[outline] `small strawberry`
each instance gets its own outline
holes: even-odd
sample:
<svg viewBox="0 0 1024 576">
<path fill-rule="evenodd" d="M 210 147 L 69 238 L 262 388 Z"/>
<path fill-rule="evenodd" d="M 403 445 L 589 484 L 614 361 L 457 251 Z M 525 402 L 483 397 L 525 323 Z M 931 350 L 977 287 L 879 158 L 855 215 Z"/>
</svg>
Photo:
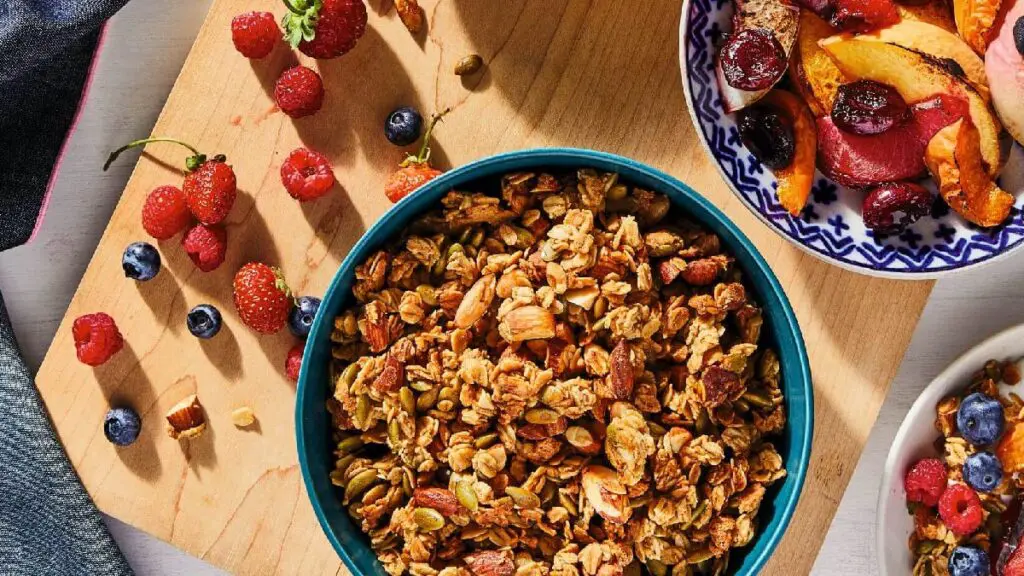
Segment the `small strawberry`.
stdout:
<svg viewBox="0 0 1024 576">
<path fill-rule="evenodd" d="M 288 157 L 282 165 L 280 170 L 282 182 L 285 188 L 292 197 L 302 202 L 314 200 L 326 194 L 335 185 L 335 178 L 329 161 L 324 155 L 306 148 L 298 148 L 290 153 Z"/>
<path fill-rule="evenodd" d="M 233 284 L 234 290 L 234 303 L 241 319 L 246 325 L 260 333 L 269 334 L 275 333 L 285 326 L 292 301 L 290 292 L 279 269 L 270 267 L 262 263 L 254 262 L 245 265 L 236 273 Z"/>
<path fill-rule="evenodd" d="M 286 358 L 285 367 L 285 373 L 288 378 L 293 381 L 297 381 L 299 376 L 305 346 L 304 342 L 293 346 L 289 351 Z"/>
<path fill-rule="evenodd" d="M 197 268 L 204 272 L 209 272 L 220 266 L 225 258 L 227 246 L 227 237 L 225 229 L 220 225 L 208 226 L 201 223 L 193 227 L 183 236 L 182 245 L 184 249 Z"/>
<path fill-rule="evenodd" d="M 285 30 L 285 37 L 293 48 L 297 48 L 305 54 L 316 59 L 329 59 L 338 57 L 350 51 L 365 33 L 367 21 L 367 13 L 363 0 L 283 0 L 289 12 L 284 18 L 282 24 Z"/>
<path fill-rule="evenodd" d="M 83 363 L 92 366 L 97 366 L 103 364 L 123 348 L 124 341 L 113 318 L 107 314 L 102 312 L 79 317 L 73 322 L 72 333 L 78 359 Z"/>
<path fill-rule="evenodd" d="M 102 168 L 106 171 L 120 154 L 129 149 L 155 142 L 170 142 L 186 147 L 194 154 L 186 158 L 185 164 L 187 172 L 184 180 L 183 191 L 187 205 L 194 217 L 204 224 L 217 224 L 225 219 L 233 206 L 237 192 L 236 176 L 232 168 L 226 164 L 226 156 L 218 155 L 208 159 L 207 155 L 201 153 L 194 147 L 179 140 L 162 137 L 153 137 L 132 142 L 112 152 Z"/>
<path fill-rule="evenodd" d="M 231 23 L 232 40 L 236 50 L 244 56 L 251 59 L 260 59 L 269 55 L 281 37 L 281 33 L 273 13 L 253 11 L 235 16 Z"/>
<path fill-rule="evenodd" d="M 181 190 L 173 186 L 160 186 L 151 191 L 144 203 L 142 211 L 142 226 L 153 237 L 159 240 L 169 239 L 186 228 L 192 219 L 184 194 Z"/>
<path fill-rule="evenodd" d="M 322 107 L 324 95 L 324 89 L 322 80 L 318 73 L 309 68 L 302 66 L 295 66 L 284 71 L 275 84 L 274 95 L 278 107 L 287 115 L 292 118 L 300 118 L 314 114 Z"/>
<path fill-rule="evenodd" d="M 416 156 L 409 155 L 400 165 L 399 169 L 389 175 L 385 183 L 384 192 L 389 200 L 396 203 L 403 198 L 427 182 L 443 173 L 429 165 L 430 153 L 429 141 L 433 130 L 436 125 L 451 109 L 446 110 L 432 117 L 424 134 L 421 147 Z"/>
</svg>

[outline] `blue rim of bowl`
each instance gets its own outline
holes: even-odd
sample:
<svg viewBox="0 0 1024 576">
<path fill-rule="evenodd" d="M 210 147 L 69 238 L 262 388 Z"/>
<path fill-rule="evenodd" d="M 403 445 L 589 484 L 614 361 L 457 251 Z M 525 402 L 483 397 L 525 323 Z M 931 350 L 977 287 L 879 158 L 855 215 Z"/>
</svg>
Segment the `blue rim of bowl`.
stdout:
<svg viewBox="0 0 1024 576">
<path fill-rule="evenodd" d="M 788 297 L 766 261 L 746 235 L 715 206 L 685 183 L 645 164 L 611 153 L 577 148 L 553 147 L 531 149 L 502 153 L 480 159 L 444 173 L 401 200 L 380 217 L 363 234 L 340 265 L 338 270 L 353 268 L 357 256 L 386 225 L 387 220 L 430 190 L 445 188 L 462 179 L 465 172 L 474 172 L 512 160 L 519 161 L 536 159 L 536 166 L 550 165 L 552 156 L 561 156 L 578 161 L 582 165 L 595 162 L 621 166 L 657 181 L 665 188 L 677 190 L 704 209 L 717 226 L 726 229 L 745 247 L 750 259 L 780 299 L 784 324 L 778 330 L 791 332 L 794 336 L 797 358 L 800 379 L 808 385 L 803 406 L 806 415 L 802 444 L 788 447 L 798 453 L 796 469 L 787 470 L 787 475 L 795 476 L 794 489 L 785 501 L 774 503 L 777 508 L 781 504 L 782 520 L 772 532 L 758 534 L 757 541 L 765 543 L 760 554 L 753 559 L 751 574 L 757 574 L 774 552 L 790 524 L 803 489 L 810 460 L 814 428 L 813 382 L 803 336 Z M 312 348 L 307 345 L 296 390 L 295 426 L 298 456 L 305 490 L 322 530 L 349 571 L 356 575 L 363 575 L 338 538 L 327 519 L 321 502 L 312 496 L 314 488 L 306 454 L 306 443 L 304 433 L 305 407 L 302 401 L 307 385 L 307 367 Z M 317 314 L 307 341 L 328 336 L 334 320 Z M 323 297 L 324 302 L 333 302 L 340 287 L 340 275 L 336 274 Z M 703 219 L 696 219 L 703 225 L 709 224 Z"/>
<path fill-rule="evenodd" d="M 683 0 L 680 29 L 679 63 L 686 107 L 695 131 L 701 144 L 716 170 L 732 192 L 750 212 L 779 236 L 805 252 L 823 261 L 852 272 L 873 277 L 901 280 L 932 280 L 948 276 L 962 271 L 973 270 L 996 263 L 1008 257 L 1018 249 L 1024 247 L 1024 237 L 998 253 L 971 262 L 954 264 L 922 270 L 893 270 L 875 267 L 867 264 L 850 260 L 807 245 L 802 242 L 789 231 L 779 226 L 764 214 L 745 197 L 738 189 L 711 148 L 695 108 L 695 99 L 688 80 L 693 69 L 689 57 L 690 50 L 689 41 L 691 24 L 690 13 L 695 0 Z M 721 5 L 726 0 L 708 0 Z"/>
</svg>

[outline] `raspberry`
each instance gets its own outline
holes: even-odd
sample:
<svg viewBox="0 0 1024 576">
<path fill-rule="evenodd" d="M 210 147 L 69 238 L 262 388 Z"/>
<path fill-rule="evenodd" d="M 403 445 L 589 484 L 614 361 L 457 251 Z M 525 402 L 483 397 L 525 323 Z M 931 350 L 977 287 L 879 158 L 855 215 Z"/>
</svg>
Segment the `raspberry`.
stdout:
<svg viewBox="0 0 1024 576">
<path fill-rule="evenodd" d="M 906 474 L 904 480 L 904 485 L 908 501 L 921 503 L 931 507 L 938 504 L 939 500 L 947 485 L 947 475 L 945 465 L 940 459 L 924 459 L 917 462 Z"/>
<path fill-rule="evenodd" d="M 316 199 L 327 193 L 336 182 L 329 161 L 324 155 L 306 148 L 299 148 L 291 152 L 281 167 L 281 174 L 282 184 L 292 197 L 303 202 Z"/>
<path fill-rule="evenodd" d="M 199 224 L 190 229 L 182 239 L 182 246 L 190 258 L 199 269 L 204 272 L 209 272 L 217 268 L 224 261 L 227 247 L 227 237 L 225 229 L 220 226 L 210 226 Z"/>
<path fill-rule="evenodd" d="M 142 224 L 147 233 L 159 240 L 169 239 L 187 227 L 191 220 L 191 216 L 183 192 L 174 186 L 161 186 L 150 192 L 145 201 L 142 211 Z"/>
<path fill-rule="evenodd" d="M 235 173 L 232 168 L 223 161 L 223 157 L 202 162 L 197 168 L 186 175 L 183 188 L 187 204 L 193 215 L 201 222 L 208 225 L 219 223 L 225 219 L 231 210 L 237 194 L 237 185 Z"/>
<path fill-rule="evenodd" d="M 309 68 L 302 66 L 295 66 L 284 71 L 275 85 L 274 94 L 277 105 L 284 113 L 293 118 L 299 118 L 313 114 L 319 110 L 323 104 L 324 90 L 322 80 L 318 73 Z"/>
<path fill-rule="evenodd" d="M 944 491 L 939 501 L 939 514 L 945 525 L 957 536 L 967 536 L 974 532 L 981 524 L 983 520 L 983 512 L 980 501 L 976 493 L 968 486 L 961 484 L 954 484 Z"/>
<path fill-rule="evenodd" d="M 97 366 L 103 364 L 123 348 L 124 341 L 112 317 L 102 312 L 81 316 L 75 320 L 72 327 L 73 338 L 75 343 L 77 357 L 82 363 L 92 366 Z"/>
<path fill-rule="evenodd" d="M 231 23 L 232 40 L 236 50 L 246 57 L 252 59 L 260 59 L 268 56 L 282 35 L 277 25 L 274 15 L 268 12 L 260 12 L 254 11 L 235 16 Z"/>
<path fill-rule="evenodd" d="M 285 372 L 287 377 L 293 381 L 298 381 L 305 344 L 297 344 L 288 351 L 285 366 Z"/>
</svg>

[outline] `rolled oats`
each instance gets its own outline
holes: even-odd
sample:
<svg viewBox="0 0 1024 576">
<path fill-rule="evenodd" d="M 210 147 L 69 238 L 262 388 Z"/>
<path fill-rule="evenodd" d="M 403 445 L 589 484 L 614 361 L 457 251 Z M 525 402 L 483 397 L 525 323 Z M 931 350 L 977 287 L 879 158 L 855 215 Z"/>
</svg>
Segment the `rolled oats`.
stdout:
<svg viewBox="0 0 1024 576">
<path fill-rule="evenodd" d="M 729 550 L 749 544 L 755 536 L 756 516 L 769 486 L 785 476 L 782 457 L 767 438 L 785 427 L 778 357 L 759 345 L 763 317 L 717 237 L 682 217 L 670 217 L 667 197 L 626 185 L 615 175 L 587 169 L 561 177 L 523 172 L 504 176 L 499 197 L 454 191 L 443 198 L 440 209 L 412 224 L 402 241 L 375 253 L 356 269 L 355 306 L 338 315 L 332 332 L 334 391 L 327 404 L 334 426 L 336 463 L 330 477 L 349 513 L 366 533 L 384 568 L 394 576 L 623 576 L 720 573 L 728 566 Z"/>
</svg>

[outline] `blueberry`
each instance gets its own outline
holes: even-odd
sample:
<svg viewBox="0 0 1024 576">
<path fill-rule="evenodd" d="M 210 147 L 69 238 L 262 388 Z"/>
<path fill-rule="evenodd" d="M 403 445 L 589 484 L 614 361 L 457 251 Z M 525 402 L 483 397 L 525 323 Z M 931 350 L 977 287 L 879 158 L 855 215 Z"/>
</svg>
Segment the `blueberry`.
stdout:
<svg viewBox="0 0 1024 576">
<path fill-rule="evenodd" d="M 104 420 L 104 433 L 107 439 L 112 443 L 121 446 L 126 446 L 132 444 L 138 437 L 141 427 L 141 421 L 139 416 L 132 408 L 113 408 L 107 414 Z"/>
<path fill-rule="evenodd" d="M 385 123 L 385 135 L 390 142 L 398 146 L 407 146 L 415 142 L 419 139 L 421 133 L 423 120 L 419 112 L 411 107 L 402 107 L 393 111 L 388 117 Z"/>
<path fill-rule="evenodd" d="M 962 468 L 963 477 L 969 486 L 980 492 L 989 492 L 996 488 L 1001 481 L 1003 474 L 1002 466 L 998 458 L 990 452 L 985 451 L 973 454 L 967 458 Z"/>
<path fill-rule="evenodd" d="M 1020 17 L 1015 23 L 1013 29 L 1013 37 L 1016 49 L 1020 54 L 1024 55 L 1024 17 Z"/>
<path fill-rule="evenodd" d="M 122 266 L 126 277 L 141 281 L 148 281 L 157 275 L 161 267 L 161 257 L 156 248 L 145 242 L 136 242 L 129 245 L 124 251 L 122 259 Z"/>
<path fill-rule="evenodd" d="M 990 561 L 987 553 L 979 548 L 968 546 L 958 546 L 953 551 L 949 558 L 948 565 L 948 570 L 951 576 L 987 576 L 990 572 Z"/>
<path fill-rule="evenodd" d="M 1003 408 L 999 401 L 982 393 L 976 392 L 964 398 L 959 407 L 956 420 L 959 432 L 967 441 L 974 445 L 988 445 L 996 441 L 1003 431 L 1004 423 L 1004 413 Z"/>
<path fill-rule="evenodd" d="M 187 315 L 187 323 L 190 333 L 198 338 L 207 339 L 211 338 L 217 334 L 221 328 L 222 320 L 219 310 L 213 306 L 208 304 L 201 304 L 193 308 Z"/>
<path fill-rule="evenodd" d="M 292 308 L 289 314 L 288 323 L 291 332 L 298 338 L 306 338 L 309 334 L 315 317 L 321 303 L 320 299 L 308 296 L 304 296 L 299 298 L 296 302 L 296 306 Z"/>
</svg>

